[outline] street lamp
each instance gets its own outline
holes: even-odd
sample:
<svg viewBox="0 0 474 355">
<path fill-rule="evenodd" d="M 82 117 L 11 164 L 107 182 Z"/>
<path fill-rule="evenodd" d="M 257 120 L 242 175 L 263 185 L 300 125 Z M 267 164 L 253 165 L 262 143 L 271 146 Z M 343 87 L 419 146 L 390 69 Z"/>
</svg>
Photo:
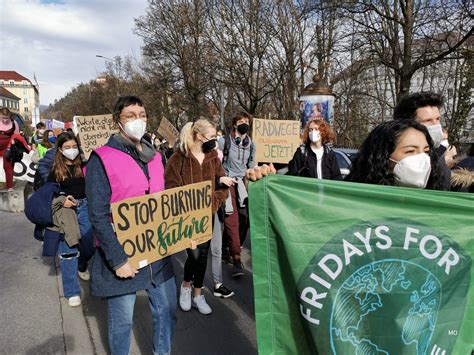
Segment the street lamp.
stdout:
<svg viewBox="0 0 474 355">
<path fill-rule="evenodd" d="M 313 77 L 313 82 L 305 87 L 302 92 L 299 99 L 300 105 L 300 114 L 302 126 L 304 127 L 308 121 L 316 119 L 323 120 L 332 125 L 332 120 L 334 100 L 334 96 L 330 87 L 320 78 L 319 74 L 315 74 Z"/>
<path fill-rule="evenodd" d="M 101 55 L 96 54 L 95 56 L 99 58 L 102 58 L 110 61 L 114 61 L 115 60 Z"/>
</svg>

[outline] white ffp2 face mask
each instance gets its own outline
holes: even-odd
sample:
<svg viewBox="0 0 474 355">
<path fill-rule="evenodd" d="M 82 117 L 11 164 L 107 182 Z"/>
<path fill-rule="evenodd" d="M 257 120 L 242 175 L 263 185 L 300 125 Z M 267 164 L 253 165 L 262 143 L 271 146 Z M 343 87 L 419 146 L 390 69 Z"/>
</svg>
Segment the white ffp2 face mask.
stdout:
<svg viewBox="0 0 474 355">
<path fill-rule="evenodd" d="M 321 140 L 321 136 L 319 131 L 312 131 L 310 132 L 309 133 L 309 137 L 310 141 L 314 143 L 319 141 Z"/>
<path fill-rule="evenodd" d="M 141 119 L 135 119 L 135 120 L 127 122 L 123 127 L 124 132 L 129 136 L 127 137 L 129 137 L 138 141 L 142 138 L 145 133 L 146 129 L 146 122 Z"/>
<path fill-rule="evenodd" d="M 425 153 L 419 153 L 421 154 L 414 155 L 404 158 L 397 162 L 393 160 L 396 164 L 393 170 L 396 185 L 406 187 L 410 187 L 425 188 L 429 178 L 431 170 L 431 163 L 430 156 Z"/>
<path fill-rule="evenodd" d="M 444 138 L 441 124 L 435 124 L 437 125 L 426 126 L 431 138 L 432 138 L 435 148 L 439 147 L 441 142 Z"/>
<path fill-rule="evenodd" d="M 62 150 L 62 152 L 63 156 L 72 161 L 78 156 L 79 152 L 80 151 L 76 148 L 68 148 L 70 149 L 66 149 Z"/>
</svg>

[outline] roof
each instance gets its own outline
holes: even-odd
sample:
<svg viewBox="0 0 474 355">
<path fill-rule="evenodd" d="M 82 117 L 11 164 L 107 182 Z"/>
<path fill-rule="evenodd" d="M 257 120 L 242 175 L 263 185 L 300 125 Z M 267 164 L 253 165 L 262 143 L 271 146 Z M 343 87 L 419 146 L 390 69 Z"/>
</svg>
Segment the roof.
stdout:
<svg viewBox="0 0 474 355">
<path fill-rule="evenodd" d="M 21 81 L 26 80 L 30 82 L 31 84 L 31 81 L 27 78 L 23 76 L 15 71 L 0 71 L 0 80 L 8 80 Z"/>
<path fill-rule="evenodd" d="M 0 87 L 0 96 L 9 98 L 15 100 L 19 101 L 21 99 L 6 89 L 2 87 Z"/>
</svg>

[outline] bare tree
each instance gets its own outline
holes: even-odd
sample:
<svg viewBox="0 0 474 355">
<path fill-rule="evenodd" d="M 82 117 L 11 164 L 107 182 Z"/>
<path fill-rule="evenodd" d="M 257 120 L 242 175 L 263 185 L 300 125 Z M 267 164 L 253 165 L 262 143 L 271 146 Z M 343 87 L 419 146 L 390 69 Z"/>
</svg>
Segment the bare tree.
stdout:
<svg viewBox="0 0 474 355">
<path fill-rule="evenodd" d="M 397 101 L 402 96 L 409 93 L 412 78 L 416 71 L 424 67 L 429 66 L 445 58 L 454 52 L 473 34 L 472 11 L 469 7 L 470 0 L 457 1 L 403 0 L 377 0 L 355 2 L 345 6 L 347 16 L 357 24 L 355 31 L 364 43 L 365 51 L 373 58 L 394 71 L 397 96 Z"/>
</svg>

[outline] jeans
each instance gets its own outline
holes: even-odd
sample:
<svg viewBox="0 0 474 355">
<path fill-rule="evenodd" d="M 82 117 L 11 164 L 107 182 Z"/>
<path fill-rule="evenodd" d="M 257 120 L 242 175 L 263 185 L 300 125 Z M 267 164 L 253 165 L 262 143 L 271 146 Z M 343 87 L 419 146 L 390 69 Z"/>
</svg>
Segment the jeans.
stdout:
<svg viewBox="0 0 474 355">
<path fill-rule="evenodd" d="M 169 354 L 171 351 L 171 342 L 176 321 L 175 313 L 177 305 L 176 286 L 174 276 L 168 280 L 155 287 L 152 286 L 146 290 L 149 300 L 149 304 L 153 320 L 153 354 Z M 109 347 L 112 355 L 128 355 L 130 347 L 131 333 L 133 321 L 133 315 L 136 293 L 110 297 L 107 298 L 108 312 L 108 331 Z"/>
<path fill-rule="evenodd" d="M 214 221 L 212 238 L 210 246 L 211 250 L 211 262 L 213 278 L 214 283 L 217 284 L 222 283 L 223 278 L 222 277 L 222 258 L 221 260 L 222 252 L 222 227 L 221 222 L 216 213 L 214 216 Z"/>
<path fill-rule="evenodd" d="M 80 229 L 81 239 L 79 244 L 78 249 L 80 253 L 78 263 L 78 269 L 81 273 L 87 270 L 87 263 L 92 257 L 95 251 L 93 231 L 91 224 L 89 220 L 88 211 L 88 206 L 87 199 L 78 199 L 78 205 L 76 208 L 76 213 Z"/>
<path fill-rule="evenodd" d="M 64 296 L 67 298 L 80 295 L 80 288 L 77 273 L 78 270 L 82 272 L 87 271 L 87 264 L 95 252 L 93 241 L 93 231 L 88 216 L 88 208 L 86 199 L 78 200 L 79 204 L 76 208 L 76 213 L 79 225 L 81 235 L 81 239 L 79 245 L 70 248 L 64 240 L 59 241 L 58 253 L 62 279 Z"/>
<path fill-rule="evenodd" d="M 64 297 L 68 298 L 81 295 L 80 288 L 77 275 L 78 265 L 78 250 L 76 247 L 70 248 L 64 240 L 60 240 L 58 250 L 58 254 L 62 280 L 63 287 Z"/>
</svg>

